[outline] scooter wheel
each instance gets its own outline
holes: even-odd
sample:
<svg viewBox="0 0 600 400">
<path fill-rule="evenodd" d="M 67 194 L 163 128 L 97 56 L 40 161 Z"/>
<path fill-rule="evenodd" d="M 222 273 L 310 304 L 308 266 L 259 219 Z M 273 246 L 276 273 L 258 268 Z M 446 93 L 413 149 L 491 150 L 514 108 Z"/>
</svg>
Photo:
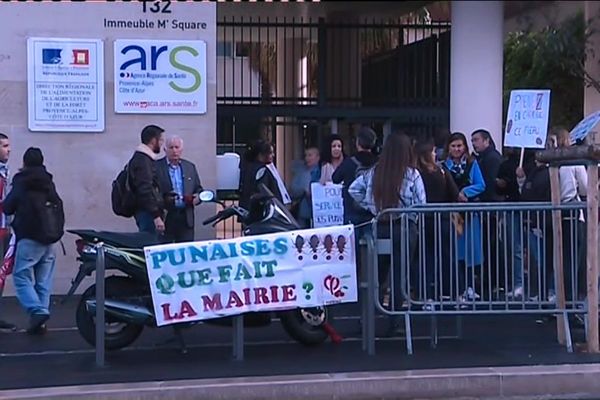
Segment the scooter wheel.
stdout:
<svg viewBox="0 0 600 400">
<path fill-rule="evenodd" d="M 107 319 L 105 326 L 105 350 L 117 350 L 127 347 L 137 339 L 143 330 L 143 326 L 117 321 L 111 321 Z M 86 307 L 86 301 L 90 299 L 95 299 L 95 285 L 91 285 L 82 295 L 76 311 L 76 324 L 80 334 L 90 345 L 95 346 L 96 331 L 95 316 L 90 314 Z M 105 295 L 107 299 L 114 299 L 125 298 L 139 295 L 140 290 L 139 285 L 132 281 L 129 277 L 111 276 L 105 279 Z"/>
<path fill-rule="evenodd" d="M 323 328 L 323 324 L 327 322 L 328 314 L 328 310 L 323 307 L 316 307 L 314 308 L 300 309 L 290 310 L 282 313 L 280 317 L 283 328 L 290 337 L 300 343 L 309 346 L 313 346 L 318 345 L 326 341 L 329 335 Z"/>
</svg>

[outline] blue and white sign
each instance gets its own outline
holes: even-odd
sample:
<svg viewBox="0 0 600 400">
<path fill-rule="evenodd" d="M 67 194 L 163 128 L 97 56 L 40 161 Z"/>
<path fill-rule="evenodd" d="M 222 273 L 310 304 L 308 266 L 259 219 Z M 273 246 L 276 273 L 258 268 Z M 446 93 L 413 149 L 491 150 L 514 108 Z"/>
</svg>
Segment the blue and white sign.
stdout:
<svg viewBox="0 0 600 400">
<path fill-rule="evenodd" d="M 508 111 L 505 136 L 504 145 L 508 147 L 531 148 L 544 148 L 545 146 L 548 128 L 548 122 L 550 102 L 550 90 L 512 90 Z"/>
<path fill-rule="evenodd" d="M 207 109 L 206 45 L 205 41 L 195 40 L 128 40 L 116 40 L 114 44 L 114 57 L 115 109 L 115 113 L 156 114 L 205 114 Z"/>
<path fill-rule="evenodd" d="M 32 37 L 27 39 L 28 106 L 28 126 L 31 131 L 80 132 L 103 132 L 105 123 L 104 106 L 104 53 L 102 40 L 89 39 L 41 38 Z"/>
<path fill-rule="evenodd" d="M 587 136 L 592 130 L 600 121 L 600 111 L 591 114 L 586 117 L 576 125 L 574 129 L 570 133 L 570 137 L 572 144 L 580 140 L 584 140 Z"/>
</svg>

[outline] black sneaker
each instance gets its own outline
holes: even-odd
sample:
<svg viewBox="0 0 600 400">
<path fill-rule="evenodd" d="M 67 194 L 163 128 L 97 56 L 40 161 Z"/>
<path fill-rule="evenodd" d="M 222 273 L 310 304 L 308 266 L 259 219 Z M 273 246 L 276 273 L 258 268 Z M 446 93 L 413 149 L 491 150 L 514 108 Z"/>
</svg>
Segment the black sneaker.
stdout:
<svg viewBox="0 0 600 400">
<path fill-rule="evenodd" d="M 47 328 L 46 324 L 43 324 L 37 328 L 32 330 L 28 330 L 27 333 L 31 335 L 43 335 L 47 333 Z"/>
<path fill-rule="evenodd" d="M 16 325 L 9 323 L 3 320 L 0 320 L 0 332 L 15 332 L 17 329 Z"/>
<path fill-rule="evenodd" d="M 33 314 L 30 318 L 30 324 L 28 330 L 27 328 L 27 333 L 32 334 L 36 334 L 49 318 L 49 314 Z"/>
</svg>

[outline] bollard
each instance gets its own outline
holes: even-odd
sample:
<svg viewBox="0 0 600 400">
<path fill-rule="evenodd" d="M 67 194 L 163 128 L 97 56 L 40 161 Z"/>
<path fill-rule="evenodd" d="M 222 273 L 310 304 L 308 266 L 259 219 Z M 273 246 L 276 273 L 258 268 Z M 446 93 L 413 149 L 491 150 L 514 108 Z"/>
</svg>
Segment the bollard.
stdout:
<svg viewBox="0 0 600 400">
<path fill-rule="evenodd" d="M 96 246 L 97 255 L 96 256 L 96 280 L 95 284 L 96 304 L 96 315 L 95 324 L 96 333 L 95 337 L 96 357 L 96 367 L 104 367 L 105 363 L 105 308 L 105 255 L 103 243 L 98 243 Z"/>
<path fill-rule="evenodd" d="M 234 360 L 239 361 L 244 361 L 244 315 L 242 314 L 233 317 L 233 354 Z"/>
</svg>

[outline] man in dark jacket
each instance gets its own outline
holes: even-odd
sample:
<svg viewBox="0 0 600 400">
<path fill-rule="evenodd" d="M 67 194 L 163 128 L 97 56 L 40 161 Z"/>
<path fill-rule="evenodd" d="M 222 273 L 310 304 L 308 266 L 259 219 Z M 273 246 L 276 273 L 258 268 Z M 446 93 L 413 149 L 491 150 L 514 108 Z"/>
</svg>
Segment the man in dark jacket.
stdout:
<svg viewBox="0 0 600 400">
<path fill-rule="evenodd" d="M 497 150 L 489 132 L 485 130 L 481 129 L 473 132 L 472 135 L 472 144 L 477 156 L 477 160 L 485 181 L 486 188 L 480 197 L 482 202 L 495 202 L 503 200 L 496 192 L 496 180 L 498 176 L 499 169 L 502 162 L 502 156 Z"/>
<path fill-rule="evenodd" d="M 346 224 L 360 224 L 369 220 L 373 217 L 369 212 L 358 206 L 348 192 L 349 187 L 354 181 L 356 177 L 357 169 L 367 169 L 372 167 L 377 161 L 377 157 L 372 153 L 376 145 L 377 138 L 375 133 L 371 128 L 363 127 L 359 132 L 356 139 L 356 145 L 357 153 L 352 157 L 347 157 L 335 171 L 332 177 L 333 184 L 343 184 L 344 218 Z"/>
<path fill-rule="evenodd" d="M 136 211 L 134 216 L 140 232 L 157 233 L 161 234 L 165 231 L 164 216 L 164 203 L 160 188 L 156 165 L 156 160 L 163 144 L 163 129 L 154 125 L 149 125 L 144 128 L 141 133 L 141 142 L 130 161 L 128 170 L 130 175 L 131 189 L 135 196 L 136 202 Z"/>
<path fill-rule="evenodd" d="M 49 317 L 50 296 L 55 266 L 55 254 L 53 244 L 47 244 L 41 234 L 39 215 L 35 203 L 36 199 L 43 195 L 44 203 L 48 201 L 58 204 L 60 199 L 57 194 L 52 175 L 47 172 L 43 164 L 43 156 L 40 148 L 29 148 L 25 153 L 23 159 L 23 169 L 15 175 L 12 185 L 12 189 L 3 202 L 4 214 L 15 216 L 12 224 L 17 242 L 13 275 L 17 298 L 30 317 L 29 327 L 27 332 L 31 334 L 45 334 L 45 323 Z"/>
<path fill-rule="evenodd" d="M 157 162 L 158 175 L 167 213 L 165 224 L 165 241 L 170 242 L 189 242 L 194 241 L 194 207 L 200 202 L 198 194 L 203 190 L 196 167 L 193 163 L 182 158 L 183 146 L 183 139 L 175 136 L 169 138 L 166 143 L 166 156 Z"/>
</svg>

